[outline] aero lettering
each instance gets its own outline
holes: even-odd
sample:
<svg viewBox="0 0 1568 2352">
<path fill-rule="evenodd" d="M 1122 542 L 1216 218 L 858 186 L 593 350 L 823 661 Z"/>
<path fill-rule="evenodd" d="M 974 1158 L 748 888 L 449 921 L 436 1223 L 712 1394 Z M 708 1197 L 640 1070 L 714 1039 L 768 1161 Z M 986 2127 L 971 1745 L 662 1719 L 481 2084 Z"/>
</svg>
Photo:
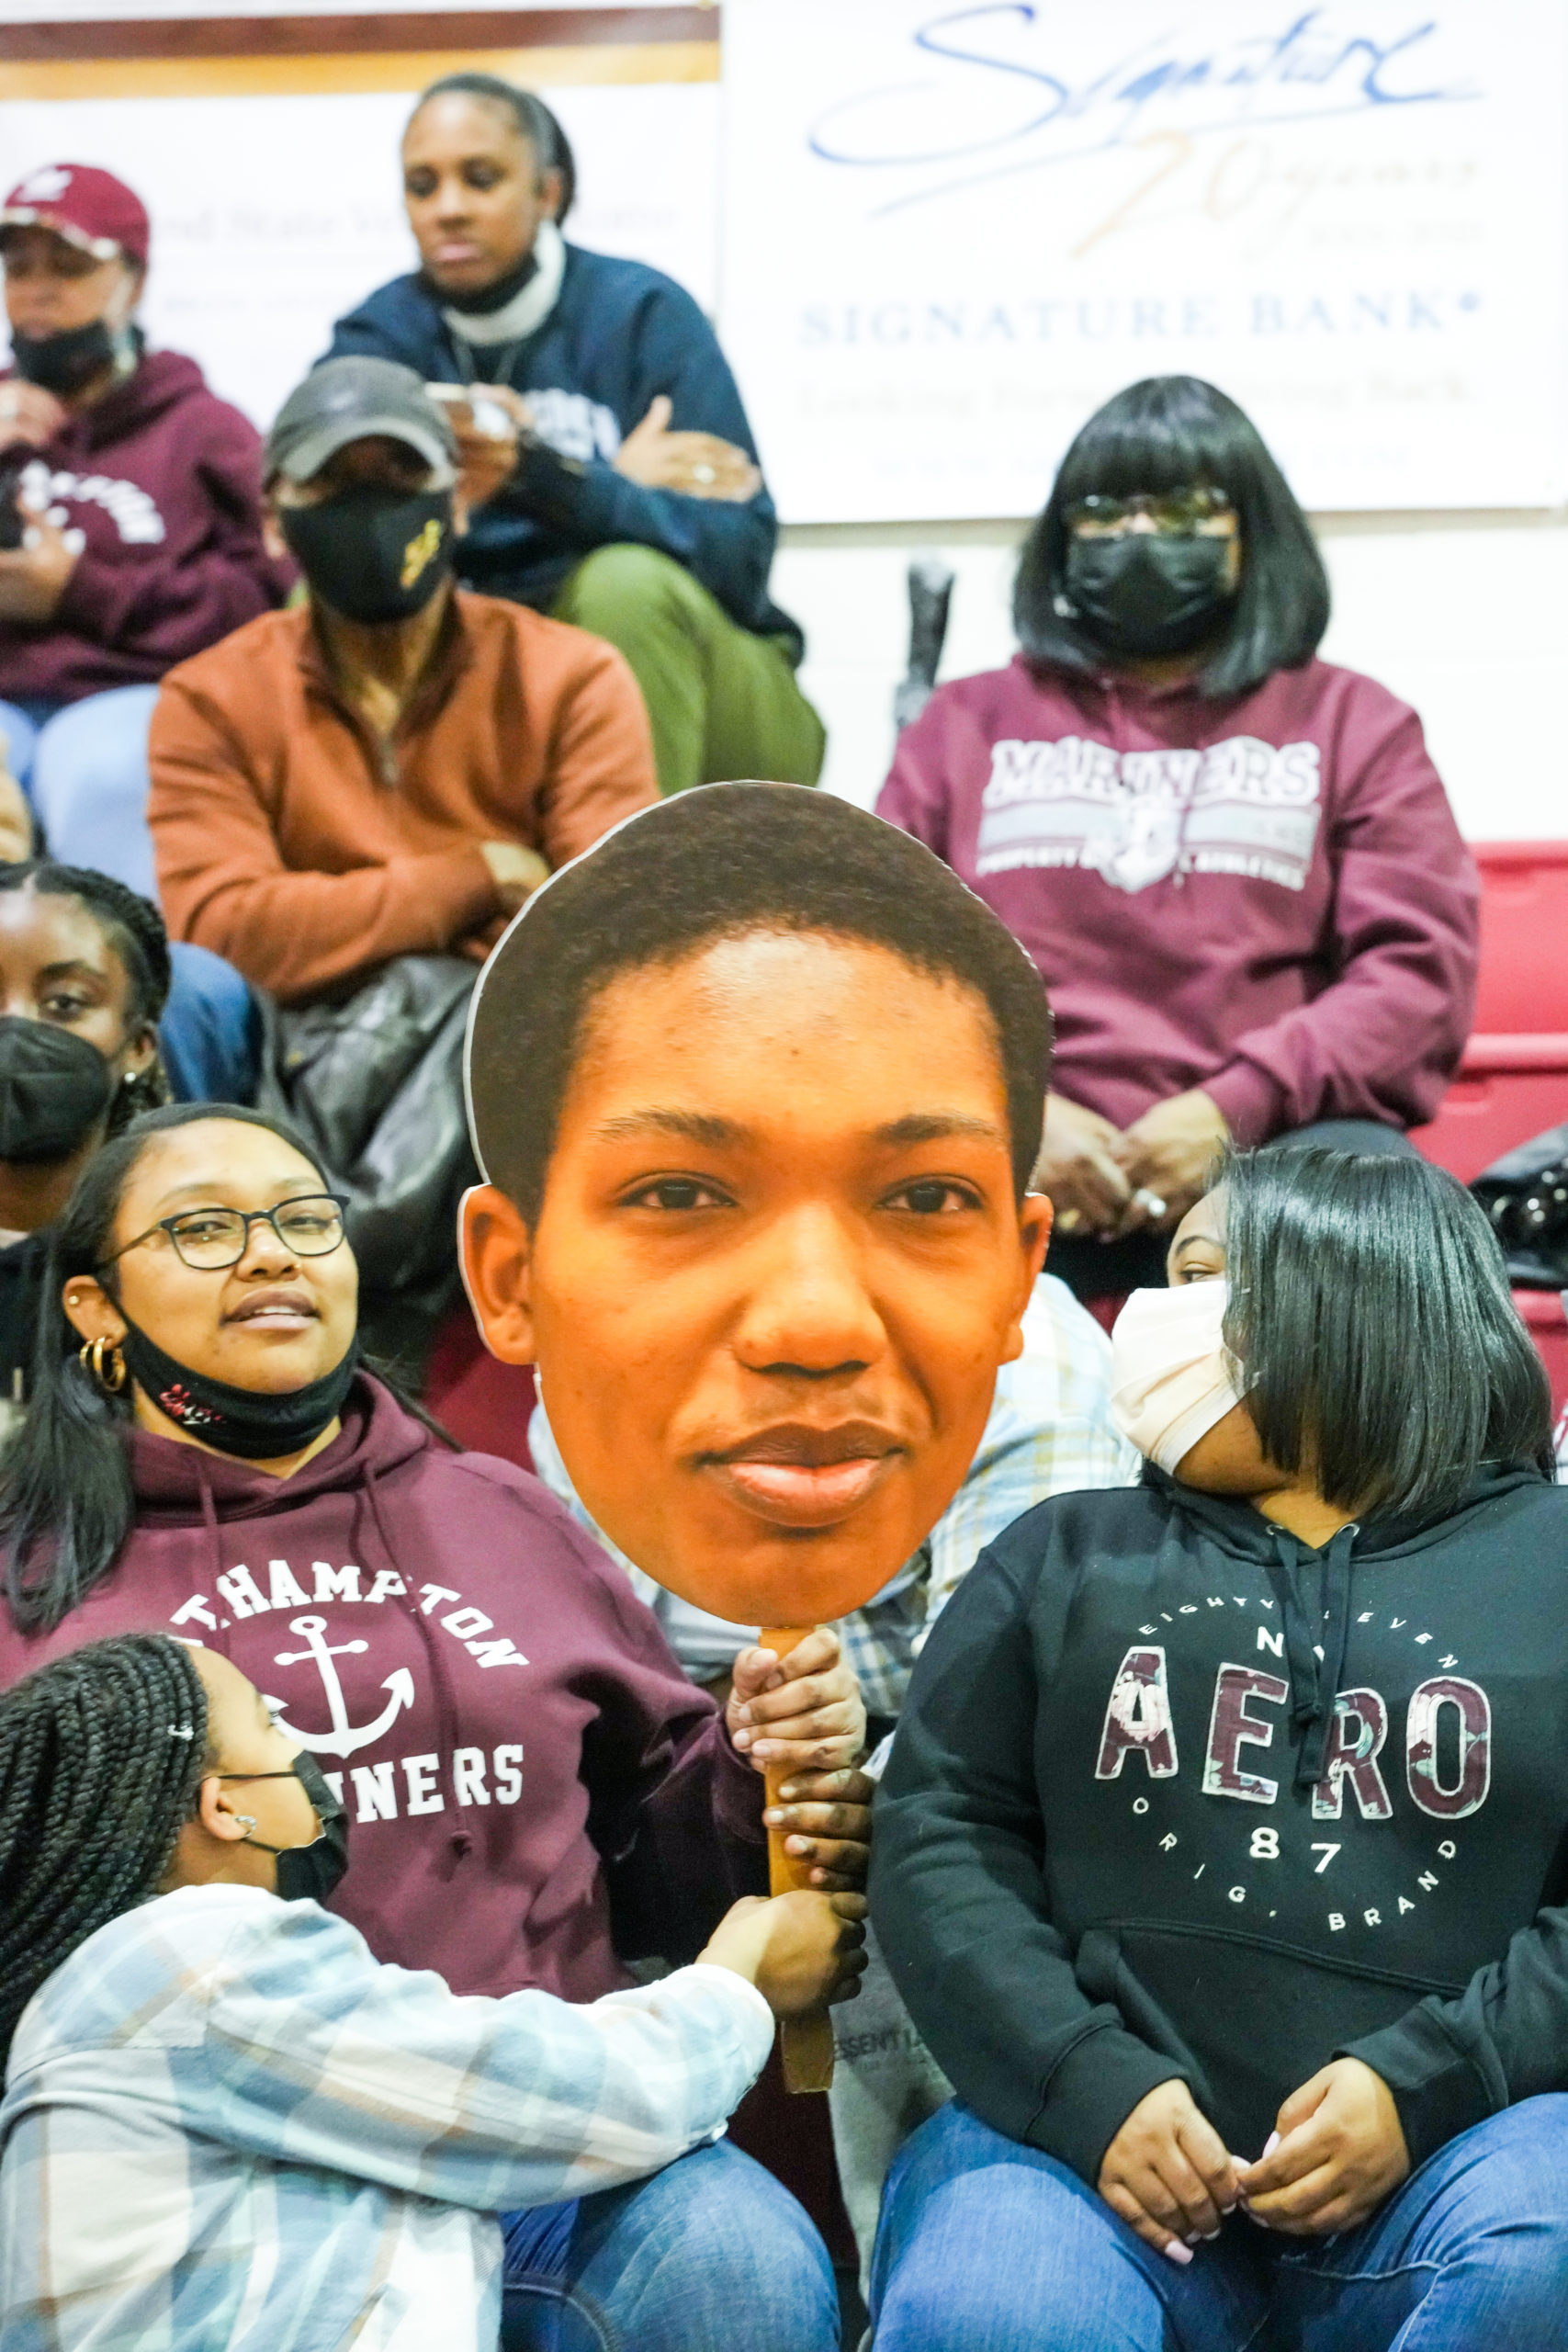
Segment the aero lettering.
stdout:
<svg viewBox="0 0 1568 2352">
<path fill-rule="evenodd" d="M 1289 1697 L 1289 1686 L 1282 1679 L 1249 1666 L 1223 1664 L 1217 1674 L 1211 1716 L 1202 1784 L 1205 1793 L 1228 1796 L 1254 1804 L 1273 1804 L 1279 1792 L 1277 1781 L 1243 1769 L 1239 1754 L 1244 1744 L 1267 1749 L 1273 1742 L 1274 1724 L 1250 1714 L 1247 1702 L 1254 1699 L 1278 1706 Z"/>
<path fill-rule="evenodd" d="M 1482 1686 L 1462 1677 L 1444 1674 L 1423 1682 L 1412 1692 L 1407 1707 L 1405 1771 L 1408 1792 L 1419 1810 L 1432 1818 L 1451 1822 L 1476 1813 L 1488 1800 L 1491 1774 L 1492 1710 Z M 1243 1751 L 1273 1747 L 1277 1718 L 1257 1711 L 1285 1706 L 1290 1695 L 1287 1680 L 1258 1667 L 1225 1662 L 1216 1671 L 1201 1780 L 1204 1793 L 1267 1806 L 1278 1802 L 1279 1781 L 1253 1769 Z M 1129 1752 L 1139 1755 L 1151 1780 L 1175 1777 L 1179 1768 L 1165 1648 L 1152 1645 L 1129 1648 L 1120 1664 L 1108 1699 L 1094 1778 L 1117 1781 Z M 1342 1820 L 1347 1786 L 1362 1820 L 1390 1821 L 1394 1808 L 1380 1760 L 1390 1733 L 1388 1702 L 1372 1688 L 1355 1688 L 1337 1694 L 1322 1778 L 1313 1792 L 1311 1810 L 1316 1821 Z"/>
<path fill-rule="evenodd" d="M 1463 1678 L 1444 1676 L 1423 1682 L 1411 1696 L 1407 1716 L 1406 1774 L 1410 1795 L 1420 1810 L 1433 1817 L 1452 1821 L 1473 1814 L 1485 1803 L 1490 1782 L 1491 1713 L 1488 1696 L 1477 1684 Z M 1443 1728 L 1443 1711 L 1450 1707 L 1457 1714 L 1457 1774 L 1450 1787 L 1439 1781 L 1439 1737 Z"/>
<path fill-rule="evenodd" d="M 1355 1689 L 1337 1697 L 1324 1777 L 1314 1790 L 1312 1801 L 1313 1816 L 1321 1820 L 1342 1818 L 1345 1783 L 1349 1781 L 1363 1820 L 1386 1820 L 1392 1817 L 1392 1802 L 1376 1760 L 1385 1743 L 1388 1724 L 1386 1705 L 1375 1690 Z"/>
<path fill-rule="evenodd" d="M 1163 1646 L 1130 1648 L 1122 1662 L 1108 1702 L 1095 1777 L 1100 1780 L 1118 1780 L 1129 1751 L 1139 1754 L 1151 1779 L 1176 1776 L 1179 1763 Z"/>
</svg>

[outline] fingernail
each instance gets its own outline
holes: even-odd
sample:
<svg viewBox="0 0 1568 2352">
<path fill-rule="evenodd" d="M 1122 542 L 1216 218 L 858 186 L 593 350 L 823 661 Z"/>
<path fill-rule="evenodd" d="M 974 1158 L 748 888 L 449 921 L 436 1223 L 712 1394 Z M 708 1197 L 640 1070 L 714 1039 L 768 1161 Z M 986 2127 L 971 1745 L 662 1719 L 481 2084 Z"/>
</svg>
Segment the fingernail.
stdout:
<svg viewBox="0 0 1568 2352">
<path fill-rule="evenodd" d="M 781 1797 L 786 1801 L 794 1800 L 799 1796 L 801 1792 L 797 1785 L 792 1781 L 782 1785 L 779 1792 Z"/>
<path fill-rule="evenodd" d="M 1201 2242 L 1207 2243 L 1218 2240 L 1222 2234 L 1221 2229 L 1217 2228 L 1212 2232 L 1201 2233 Z"/>
<path fill-rule="evenodd" d="M 1220 2208 L 1222 2214 L 1228 2215 L 1237 2210 L 1237 2206 L 1240 2201 L 1239 2196 L 1227 2202 L 1222 2204 Z"/>
<path fill-rule="evenodd" d="M 1280 2136 L 1277 2130 L 1270 2134 L 1262 2153 L 1262 2160 L 1266 2160 L 1279 2143 Z"/>
<path fill-rule="evenodd" d="M 743 1728 L 739 1728 L 732 1735 L 733 1744 L 739 1748 L 748 1748 L 752 1744 L 752 1733 Z"/>
<path fill-rule="evenodd" d="M 1161 2250 L 1168 2258 L 1180 2267 L 1190 2266 L 1193 2258 L 1192 2250 L 1179 2241 L 1171 2240 Z"/>
</svg>

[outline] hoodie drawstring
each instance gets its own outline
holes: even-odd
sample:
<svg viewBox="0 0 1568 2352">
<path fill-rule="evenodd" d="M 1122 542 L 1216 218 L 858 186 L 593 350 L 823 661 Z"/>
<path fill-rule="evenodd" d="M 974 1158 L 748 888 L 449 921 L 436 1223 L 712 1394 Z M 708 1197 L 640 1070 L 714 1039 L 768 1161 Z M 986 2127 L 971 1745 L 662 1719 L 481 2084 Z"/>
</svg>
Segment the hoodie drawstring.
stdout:
<svg viewBox="0 0 1568 2352">
<path fill-rule="evenodd" d="M 1324 1552 L 1316 1555 L 1319 1566 L 1318 1623 L 1314 1626 L 1301 1600 L 1302 1548 L 1284 1530 L 1274 1530 L 1274 1558 L 1268 1563 L 1270 1580 L 1280 1604 L 1291 1686 L 1291 1730 L 1299 1744 L 1293 1784 L 1299 1789 L 1312 1789 L 1323 1779 L 1348 1646 L 1351 1600 L 1351 1557 L 1359 1525 L 1351 1521 L 1337 1531 Z"/>
<path fill-rule="evenodd" d="M 213 1564 L 213 1580 L 218 1610 L 222 1606 L 221 1589 L 219 1580 L 224 1573 L 222 1544 L 213 1488 L 197 1454 L 197 1479 L 200 1498 L 203 1521 L 210 1543 Z M 213 1646 L 226 1658 L 231 1657 L 231 1645 L 220 1617 L 215 1630 Z"/>
<path fill-rule="evenodd" d="M 385 1562 L 404 1585 L 403 1603 L 423 1639 L 436 1701 L 439 1742 L 448 1757 L 454 1756 L 458 1741 L 458 1718 L 446 1657 L 434 1639 L 434 1632 L 416 1596 L 408 1589 L 389 1538 L 380 1503 L 375 1468 L 366 1464 L 363 1489 Z M 454 1770 L 454 1801 L 457 1822 L 450 1836 L 454 1854 L 460 1860 L 474 1850 L 475 1838 L 466 1798 L 460 1792 L 461 1781 Z"/>
</svg>

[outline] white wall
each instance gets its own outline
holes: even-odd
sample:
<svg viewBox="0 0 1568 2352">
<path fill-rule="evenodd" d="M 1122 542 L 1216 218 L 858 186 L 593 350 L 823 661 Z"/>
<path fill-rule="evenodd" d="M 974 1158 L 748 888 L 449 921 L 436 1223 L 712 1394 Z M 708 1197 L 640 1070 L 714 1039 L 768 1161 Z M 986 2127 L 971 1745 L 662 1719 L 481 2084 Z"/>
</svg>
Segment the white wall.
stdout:
<svg viewBox="0 0 1568 2352">
<path fill-rule="evenodd" d="M 1324 655 L 1375 676 L 1418 708 L 1463 831 L 1473 840 L 1551 838 L 1568 834 L 1568 736 L 1554 709 L 1568 638 L 1568 514 L 1315 517 L 1332 578 L 1336 608 Z M 1008 613 L 1020 525 L 886 527 L 786 529 L 774 574 L 774 596 L 807 629 L 809 651 L 802 681 L 829 726 L 827 785 L 844 797 L 868 804 L 886 769 L 892 741 L 891 695 L 908 657 L 906 566 L 917 553 L 942 553 L 957 571 L 943 677 L 1004 664 L 1014 650 Z"/>
</svg>

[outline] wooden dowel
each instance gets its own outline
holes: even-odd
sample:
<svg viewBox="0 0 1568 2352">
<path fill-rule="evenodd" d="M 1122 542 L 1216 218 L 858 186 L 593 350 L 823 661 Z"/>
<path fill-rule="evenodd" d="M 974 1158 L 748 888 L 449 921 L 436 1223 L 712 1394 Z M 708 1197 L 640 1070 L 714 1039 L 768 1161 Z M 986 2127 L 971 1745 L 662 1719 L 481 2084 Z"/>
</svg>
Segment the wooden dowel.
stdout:
<svg viewBox="0 0 1568 2352">
<path fill-rule="evenodd" d="M 780 2021 L 780 2053 L 785 2087 L 792 2093 L 822 2092 L 830 2087 L 834 2071 L 834 2038 L 830 2012 L 825 2008 L 806 2016 Z M 770 1885 L 773 1894 L 810 1887 L 813 1859 L 790 1855 L 785 1849 L 785 1831 L 769 1829 Z M 758 1634 L 759 1645 L 783 1658 L 815 1628 L 764 1629 Z M 789 1768 L 767 1767 L 765 1773 L 766 1800 L 770 1808 L 781 1804 L 780 1786 L 795 1776 Z"/>
</svg>

